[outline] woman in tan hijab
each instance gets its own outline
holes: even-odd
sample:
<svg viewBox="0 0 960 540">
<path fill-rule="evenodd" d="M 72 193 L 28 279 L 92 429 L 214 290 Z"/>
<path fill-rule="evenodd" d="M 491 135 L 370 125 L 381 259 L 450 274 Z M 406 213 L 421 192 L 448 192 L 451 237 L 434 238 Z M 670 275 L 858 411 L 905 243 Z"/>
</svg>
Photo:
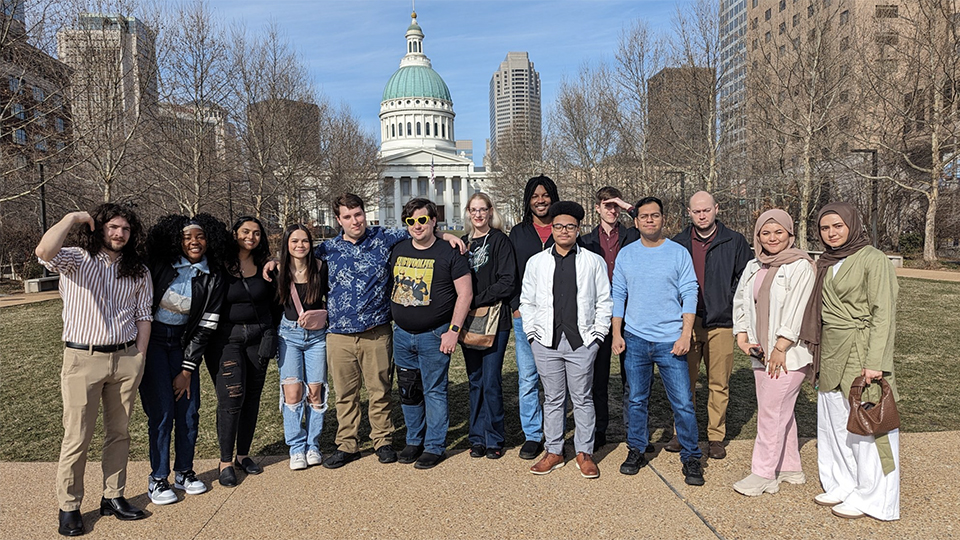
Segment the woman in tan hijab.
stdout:
<svg viewBox="0 0 960 540">
<path fill-rule="evenodd" d="M 816 504 L 832 507 L 833 514 L 842 518 L 852 519 L 868 515 L 880 520 L 899 520 L 899 429 L 877 436 L 862 436 L 851 433 L 846 428 L 849 415 L 849 392 L 854 378 L 863 375 L 869 382 L 882 377 L 891 385 L 895 399 L 897 395 L 893 363 L 896 306 L 898 286 L 893 266 L 883 253 L 870 246 L 857 210 L 848 203 L 834 203 L 824 206 L 818 217 L 819 232 L 826 249 L 817 263 L 816 282 L 805 315 L 802 336 L 814 354 L 814 364 L 818 379 L 818 464 L 823 493 L 815 497 Z M 864 401 L 876 402 L 879 397 L 879 385 L 873 384 L 863 394 Z"/>
<path fill-rule="evenodd" d="M 784 210 L 772 209 L 763 213 L 756 222 L 753 241 L 756 258 L 747 263 L 736 292 L 733 307 L 734 331 L 739 348 L 746 354 L 752 356 L 758 407 L 757 430 L 750 475 L 734 484 L 734 489 L 743 495 L 752 496 L 777 492 L 781 482 L 800 484 L 806 482 L 801 466 L 794 407 L 803 380 L 809 375 L 812 356 L 799 337 L 804 311 L 813 287 L 815 275 L 811 259 L 806 252 L 793 247 L 795 242 L 793 221 Z"/>
</svg>

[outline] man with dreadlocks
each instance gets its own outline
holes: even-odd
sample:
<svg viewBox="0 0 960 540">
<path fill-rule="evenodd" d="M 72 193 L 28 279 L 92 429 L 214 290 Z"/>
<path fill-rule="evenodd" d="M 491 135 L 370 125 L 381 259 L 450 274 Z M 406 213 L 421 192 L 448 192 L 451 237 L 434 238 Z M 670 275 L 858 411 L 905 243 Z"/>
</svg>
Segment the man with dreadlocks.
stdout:
<svg viewBox="0 0 960 540">
<path fill-rule="evenodd" d="M 100 507 L 100 515 L 113 515 L 122 520 L 143 519 L 144 512 L 130 504 L 124 497 L 129 441 L 128 425 L 143 372 L 144 356 L 150 336 L 151 323 L 152 283 L 139 251 L 143 232 L 140 221 L 130 207 L 105 202 L 91 213 L 77 212 L 69 214 L 45 233 L 36 249 L 41 265 L 60 274 L 59 290 L 63 301 L 63 339 L 65 345 L 61 375 L 64 432 L 56 479 L 59 508 L 59 533 L 66 536 L 83 535 L 84 529 L 80 508 L 84 492 L 83 479 L 89 445 L 96 425 L 101 399 L 103 404 L 104 445 L 102 453 L 103 491 Z M 78 247 L 63 247 L 66 237 L 78 225 Z"/>
</svg>

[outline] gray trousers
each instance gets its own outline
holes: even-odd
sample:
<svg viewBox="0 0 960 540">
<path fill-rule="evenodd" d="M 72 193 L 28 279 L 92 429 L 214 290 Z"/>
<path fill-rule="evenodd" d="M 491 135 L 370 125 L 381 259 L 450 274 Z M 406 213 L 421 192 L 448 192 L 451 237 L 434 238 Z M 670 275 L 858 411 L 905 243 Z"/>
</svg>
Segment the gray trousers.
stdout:
<svg viewBox="0 0 960 540">
<path fill-rule="evenodd" d="M 568 391 L 572 402 L 575 424 L 574 446 L 577 452 L 593 454 L 596 417 L 592 394 L 594 363 L 599 347 L 596 342 L 582 346 L 576 350 L 572 349 L 565 336 L 562 336 L 558 347 L 555 351 L 535 341 L 531 344 L 536 366 L 544 392 L 544 425 L 545 447 L 548 452 L 562 455 L 563 449 L 565 422 L 565 402 Z"/>
</svg>

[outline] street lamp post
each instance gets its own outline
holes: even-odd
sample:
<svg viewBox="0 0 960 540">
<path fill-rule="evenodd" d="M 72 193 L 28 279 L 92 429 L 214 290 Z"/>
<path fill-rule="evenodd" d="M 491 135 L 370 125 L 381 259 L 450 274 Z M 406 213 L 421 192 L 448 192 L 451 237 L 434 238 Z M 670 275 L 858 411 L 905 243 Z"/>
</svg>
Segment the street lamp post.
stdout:
<svg viewBox="0 0 960 540">
<path fill-rule="evenodd" d="M 850 149 L 851 153 L 870 153 L 872 158 L 871 187 L 871 201 L 870 220 L 872 239 L 874 248 L 878 246 L 877 220 L 878 208 L 878 153 L 877 149 L 868 149 L 863 148 L 859 149 Z"/>
</svg>

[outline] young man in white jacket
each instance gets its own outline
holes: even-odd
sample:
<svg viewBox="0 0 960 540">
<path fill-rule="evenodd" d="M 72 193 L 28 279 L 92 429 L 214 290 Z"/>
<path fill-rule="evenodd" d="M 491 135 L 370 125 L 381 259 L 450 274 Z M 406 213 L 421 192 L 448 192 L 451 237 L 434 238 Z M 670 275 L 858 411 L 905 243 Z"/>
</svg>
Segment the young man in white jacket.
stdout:
<svg viewBox="0 0 960 540">
<path fill-rule="evenodd" d="M 584 215 L 584 209 L 576 202 L 562 201 L 553 204 L 548 211 L 552 219 L 554 246 L 529 258 L 523 280 L 520 301 L 520 309 L 524 332 L 531 345 L 538 373 L 544 389 L 544 427 L 546 454 L 530 469 L 533 474 L 543 475 L 563 466 L 564 401 L 568 391 L 572 401 L 576 427 L 574 439 L 577 465 L 583 477 L 598 478 L 599 470 L 592 458 L 596 417 L 592 395 L 594 362 L 600 345 L 609 331 L 612 303 L 604 258 L 577 245 L 578 230 Z"/>
</svg>

